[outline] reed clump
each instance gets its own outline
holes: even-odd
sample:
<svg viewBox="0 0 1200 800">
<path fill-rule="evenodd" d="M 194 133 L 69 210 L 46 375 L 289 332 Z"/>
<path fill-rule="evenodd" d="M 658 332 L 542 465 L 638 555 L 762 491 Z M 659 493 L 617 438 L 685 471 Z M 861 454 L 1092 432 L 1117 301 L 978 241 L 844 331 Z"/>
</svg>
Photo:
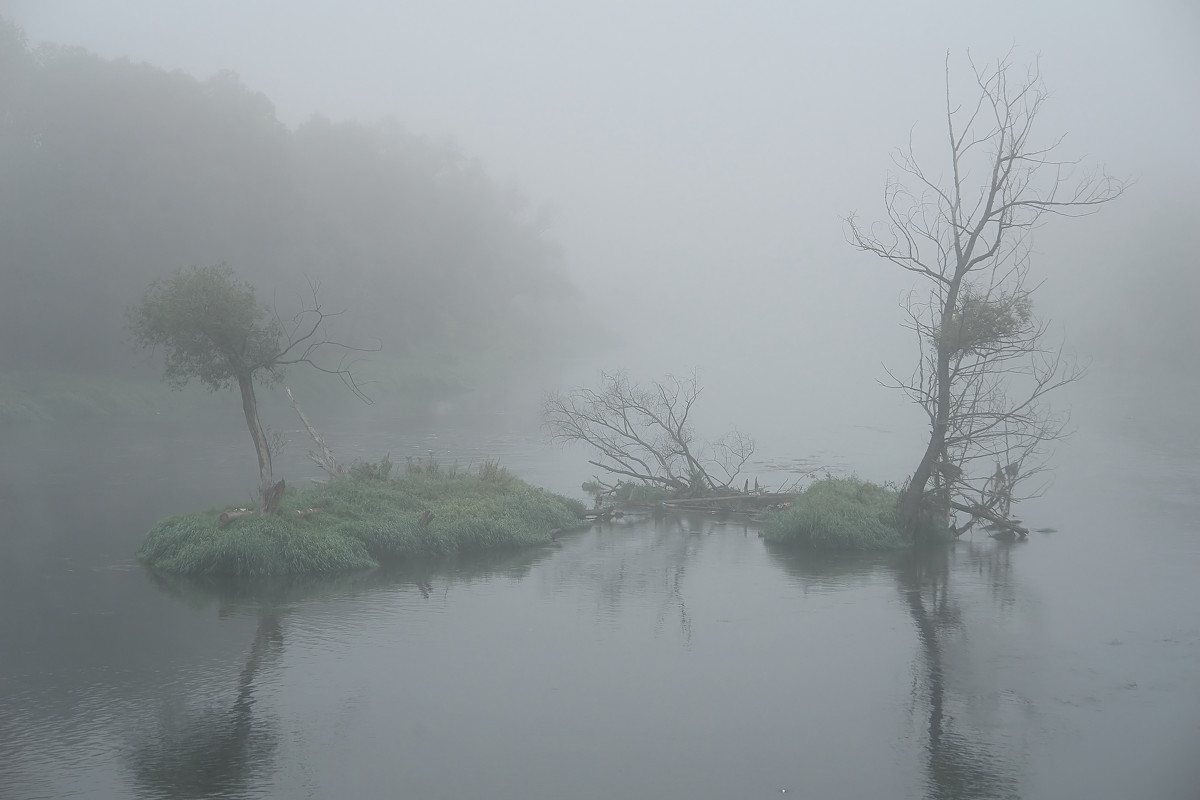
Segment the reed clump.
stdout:
<svg viewBox="0 0 1200 800">
<path fill-rule="evenodd" d="M 472 552 L 521 548 L 549 543 L 557 532 L 586 524 L 577 513 L 582 504 L 527 484 L 495 464 L 475 472 L 428 468 L 426 464 L 391 478 L 386 469 L 360 470 L 353 477 L 301 490 L 287 489 L 277 516 L 246 515 L 220 525 L 222 509 L 172 516 L 154 525 L 136 555 L 150 568 L 173 574 L 254 577 L 347 571 L 418 558 L 450 556 Z"/>
<path fill-rule="evenodd" d="M 901 548 L 911 544 L 902 533 L 902 526 L 897 511 L 899 492 L 855 477 L 841 478 L 828 477 L 812 484 L 799 494 L 789 507 L 772 513 L 765 523 L 763 535 L 767 541 L 825 550 L 879 550 Z"/>
</svg>

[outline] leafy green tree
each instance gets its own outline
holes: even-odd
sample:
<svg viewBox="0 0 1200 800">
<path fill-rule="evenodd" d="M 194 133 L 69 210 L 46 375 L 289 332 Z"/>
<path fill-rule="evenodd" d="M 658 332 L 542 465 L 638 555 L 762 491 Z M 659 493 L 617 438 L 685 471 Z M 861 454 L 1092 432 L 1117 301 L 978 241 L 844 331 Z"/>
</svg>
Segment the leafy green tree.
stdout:
<svg viewBox="0 0 1200 800">
<path fill-rule="evenodd" d="M 153 282 L 138 303 L 127 310 L 127 327 L 137 345 L 146 348 L 162 348 L 165 354 L 164 378 L 172 388 L 180 389 L 195 379 L 212 392 L 238 386 L 245 418 L 257 454 L 260 477 L 260 512 L 274 513 L 283 482 L 273 481 L 271 448 L 258 416 L 255 381 L 272 386 L 282 380 L 286 366 L 303 363 L 339 377 L 356 395 L 365 398 L 344 361 L 332 369 L 313 360 L 327 346 L 346 352 L 360 350 L 328 339 L 325 324 L 330 316 L 317 301 L 317 287 L 312 286 L 312 305 L 304 307 L 287 326 L 273 310 L 258 302 L 254 287 L 236 277 L 232 268 L 222 265 L 193 267 Z"/>
</svg>

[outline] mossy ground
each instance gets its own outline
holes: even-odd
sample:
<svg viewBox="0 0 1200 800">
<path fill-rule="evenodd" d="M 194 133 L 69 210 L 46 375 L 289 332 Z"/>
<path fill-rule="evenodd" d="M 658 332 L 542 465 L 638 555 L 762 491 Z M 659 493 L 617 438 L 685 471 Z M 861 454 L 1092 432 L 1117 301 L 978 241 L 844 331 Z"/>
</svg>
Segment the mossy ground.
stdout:
<svg viewBox="0 0 1200 800">
<path fill-rule="evenodd" d="M 827 478 L 811 485 L 800 494 L 790 507 L 774 513 L 767 519 L 763 534 L 767 541 L 828 550 L 880 550 L 901 548 L 910 544 L 902 532 L 897 510 L 899 492 L 854 477 L 844 478 Z"/>
<path fill-rule="evenodd" d="M 579 526 L 582 504 L 531 486 L 495 466 L 477 473 L 411 471 L 397 478 L 353 478 L 286 493 L 278 516 L 249 515 L 220 526 L 221 509 L 168 517 L 153 527 L 136 555 L 148 567 L 174 574 L 250 577 L 339 572 L 416 558 L 453 556 L 462 553 L 529 547 L 550 542 L 552 532 Z M 320 512 L 301 518 L 296 510 L 319 508 Z M 426 510 L 433 515 L 426 525 L 420 524 Z"/>
</svg>

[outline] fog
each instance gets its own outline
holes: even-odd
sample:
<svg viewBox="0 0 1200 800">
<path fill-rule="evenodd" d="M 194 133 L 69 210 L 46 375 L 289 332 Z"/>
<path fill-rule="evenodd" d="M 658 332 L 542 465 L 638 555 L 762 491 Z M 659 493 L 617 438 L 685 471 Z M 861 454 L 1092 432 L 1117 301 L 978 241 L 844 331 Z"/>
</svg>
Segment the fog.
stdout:
<svg viewBox="0 0 1200 800">
<path fill-rule="evenodd" d="M 637 797 L 824 796 L 957 798 L 1195 796 L 1200 674 L 1198 507 L 1200 232 L 1200 12 L 1191 1 L 1063 3 L 665 3 L 0 0 L 0 431 L 0 602 L 22 611 L 0 618 L 0 796 L 350 796 Z M 709 440 L 737 425 L 759 442 L 746 476 L 773 489 L 799 463 L 896 483 L 911 473 L 930 433 L 923 413 L 880 381 L 912 370 L 918 349 L 900 306 L 914 276 L 849 245 L 845 219 L 880 220 L 895 150 L 910 145 L 932 177 L 945 175 L 947 63 L 952 97 L 973 100 L 970 59 L 990 64 L 1008 54 L 1016 73 L 1037 62 L 1049 93 L 1034 138 L 1128 183 L 1123 195 L 1082 219 L 1047 215 L 1033 233 L 1034 309 L 1091 371 L 1053 401 L 1073 408 L 1078 434 L 1052 454 L 1059 482 L 1019 510 L 1034 534 L 1022 542 L 993 541 L 980 525 L 948 547 L 835 555 L 773 547 L 755 522 L 707 511 L 602 522 L 541 547 L 263 585 L 196 584 L 139 568 L 133 554 L 154 521 L 177 512 L 251 500 L 255 466 L 235 392 L 160 394 L 161 362 L 131 348 L 124 313 L 151 281 L 181 267 L 227 261 L 285 313 L 318 283 L 339 340 L 384 344 L 360 363 L 375 405 L 360 404 L 329 375 L 288 373 L 312 419 L 344 461 L 436 453 L 456 469 L 493 458 L 530 483 L 575 496 L 593 471 L 582 448 L 550 449 L 536 423 L 543 394 L 598 383 L 598 370 L 627 369 L 637 381 L 696 371 L 705 391 L 692 421 Z M 291 408 L 263 385 L 263 422 L 298 439 L 274 464 L 292 488 L 317 475 Z"/>
<path fill-rule="evenodd" d="M 515 186 L 547 220 L 577 287 L 627 349 L 604 353 L 599 362 L 649 377 L 700 368 L 714 425 L 738 423 L 764 440 L 779 439 L 802 419 L 846 423 L 866 417 L 905 417 L 904 403 L 878 387 L 883 364 L 908 369 L 913 345 L 899 330 L 898 296 L 913 284 L 908 276 L 847 246 L 841 218 L 853 210 L 866 220 L 882 217 L 882 189 L 895 148 L 908 142 L 937 171 L 944 138 L 944 66 L 948 50 L 953 89 L 969 94 L 967 54 L 984 62 L 1009 52 L 1018 66 L 1038 60 L 1052 97 L 1037 125 L 1044 140 L 1066 133 L 1062 153 L 1137 181 L 1128 193 L 1093 219 L 1055 220 L 1037 232 L 1034 277 L 1044 281 L 1039 307 L 1086 357 L 1129 356 L 1127 337 L 1147 328 L 1130 315 L 1151 313 L 1161 294 L 1138 288 L 1161 279 L 1195 294 L 1195 271 L 1183 269 L 1199 204 L 1191 190 L 1200 169 L 1194 134 L 1200 124 L 1200 13 L 1185 2 L 1005 5 L 925 3 L 915 10 L 888 2 L 852 5 L 677 3 L 453 3 L 16 2 L 0 6 L 29 36 L 205 77 L 227 69 L 270 100 L 279 119 L 292 128 L 319 114 L 336 121 L 394 119 L 414 133 L 453 140 L 500 182 Z M 1188 356 L 1196 342 L 1193 321 L 1187 338 L 1172 356 Z M 1184 325 L 1191 315 L 1167 308 Z"/>
</svg>

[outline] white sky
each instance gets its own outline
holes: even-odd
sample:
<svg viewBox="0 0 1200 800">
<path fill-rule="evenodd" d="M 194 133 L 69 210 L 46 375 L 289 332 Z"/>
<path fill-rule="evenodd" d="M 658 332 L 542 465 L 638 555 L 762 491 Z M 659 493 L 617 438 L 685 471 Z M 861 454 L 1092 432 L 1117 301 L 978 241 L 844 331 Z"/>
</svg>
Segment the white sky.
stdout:
<svg viewBox="0 0 1200 800">
<path fill-rule="evenodd" d="M 553 234 L 564 246 L 580 285 L 619 319 L 633 321 L 628 338 L 648 343 L 647 374 L 702 367 L 728 405 L 754 414 L 754 399 L 733 395 L 753 378 L 758 395 L 818 395 L 816 413 L 865 412 L 880 398 L 881 362 L 902 366 L 912 360 L 911 344 L 898 329 L 897 294 L 911 281 L 846 245 L 841 220 L 850 210 L 877 219 L 891 151 L 913 134 L 921 149 L 940 145 L 943 132 L 943 62 L 950 49 L 956 78 L 965 78 L 965 52 L 987 61 L 1011 49 L 1020 64 L 1038 54 L 1052 97 L 1039 126 L 1046 137 L 1067 132 L 1064 154 L 1083 156 L 1139 183 L 1124 198 L 1092 220 L 1054 222 L 1038 240 L 1041 270 L 1058 316 L 1087 330 L 1084 310 L 1104 314 L 1106 272 L 1093 264 L 1098 236 L 1200 180 L 1200 12 L 1191 0 L 952 2 L 636 2 L 428 2 L 253 0 L 0 0 L 0 10 L 24 28 L 32 42 L 55 41 L 205 77 L 228 68 L 273 100 L 280 118 L 293 126 L 317 112 L 335 119 L 395 117 L 414 132 L 453 137 L 497 178 L 514 181 L 533 202 L 554 208 Z M 808 390 L 836 377 L 844 390 L 832 395 Z"/>
</svg>

